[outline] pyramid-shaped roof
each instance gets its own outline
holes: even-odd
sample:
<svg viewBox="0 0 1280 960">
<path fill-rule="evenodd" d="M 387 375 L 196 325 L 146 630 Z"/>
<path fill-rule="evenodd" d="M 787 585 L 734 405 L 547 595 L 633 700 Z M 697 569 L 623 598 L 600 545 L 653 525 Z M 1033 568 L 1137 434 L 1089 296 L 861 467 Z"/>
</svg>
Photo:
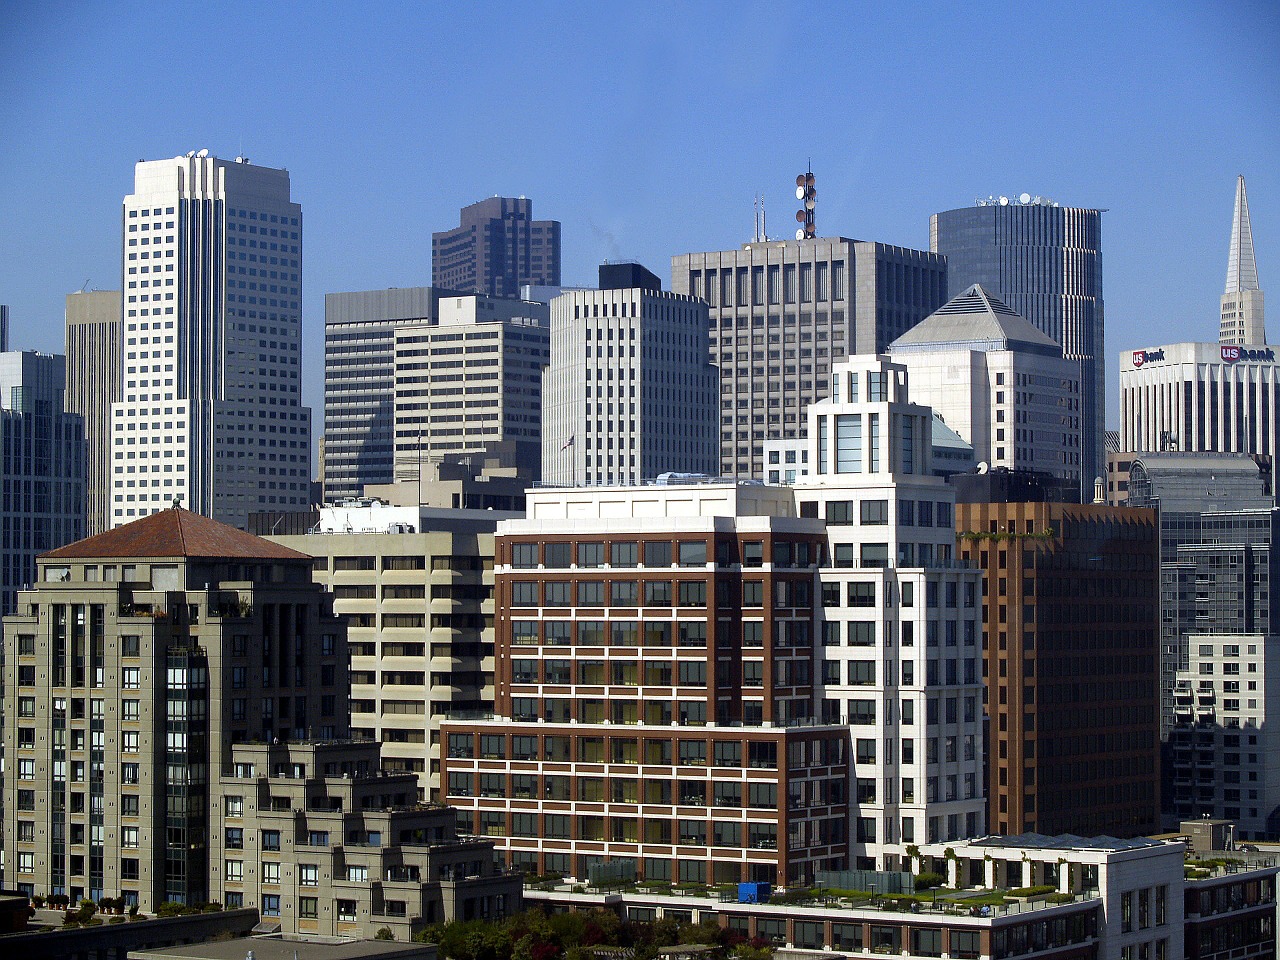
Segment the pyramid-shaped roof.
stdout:
<svg viewBox="0 0 1280 960">
<path fill-rule="evenodd" d="M 895 340 L 890 346 L 891 353 L 904 348 L 916 349 L 925 347 L 962 346 L 985 350 L 1000 349 L 1019 349 L 1037 353 L 1049 353 L 1061 356 L 1061 346 L 979 285 L 974 284 Z"/>
<path fill-rule="evenodd" d="M 1231 294 L 1247 290 L 1259 290 L 1259 286 L 1254 245 L 1244 177 L 1240 175 L 1238 179 L 1229 252 L 1228 267 L 1224 294 Z"/>
<path fill-rule="evenodd" d="M 43 554 L 41 559 L 86 558 L 133 558 L 160 557 L 310 560 L 309 556 L 225 524 L 180 508 L 174 508 L 157 512 L 106 532 L 69 544 Z"/>
</svg>

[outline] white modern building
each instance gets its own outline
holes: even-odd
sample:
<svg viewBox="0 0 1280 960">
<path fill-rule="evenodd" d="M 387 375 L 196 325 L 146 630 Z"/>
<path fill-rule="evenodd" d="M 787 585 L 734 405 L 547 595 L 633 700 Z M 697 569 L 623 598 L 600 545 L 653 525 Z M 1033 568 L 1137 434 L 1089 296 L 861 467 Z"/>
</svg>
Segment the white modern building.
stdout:
<svg viewBox="0 0 1280 960">
<path fill-rule="evenodd" d="M 931 407 L 951 429 L 973 445 L 975 458 L 994 467 L 1041 472 L 1079 484 L 1081 468 L 1080 362 L 1063 359 L 1062 347 L 976 283 L 889 345 L 889 354 L 909 372 L 912 398 Z"/>
<path fill-rule="evenodd" d="M 1263 633 L 1235 634 L 1219 633 L 1188 636 L 1188 668 L 1177 671 L 1174 698 L 1175 724 L 1170 736 L 1172 776 L 1175 802 L 1203 816 L 1221 817 L 1232 812 L 1238 838 L 1259 840 L 1274 838 L 1280 823 L 1280 739 L 1274 718 L 1280 715 L 1280 679 L 1276 675 L 1280 658 L 1280 636 Z"/>
<path fill-rule="evenodd" d="M 1194 452 L 1255 453 L 1276 457 L 1280 422 L 1280 368 L 1274 347 L 1208 343 L 1176 343 L 1123 352 L 1119 356 L 1120 411 L 1121 415 L 1120 450 L 1138 452 Z"/>
<path fill-rule="evenodd" d="M 1260 289 L 1244 177 L 1238 176 L 1225 290 L 1221 301 L 1220 324 L 1220 343 L 1225 344 L 1254 345 L 1266 343 L 1263 293 Z"/>
<path fill-rule="evenodd" d="M 825 519 L 829 555 L 820 576 L 821 695 L 823 720 L 849 724 L 853 741 L 851 805 L 854 867 L 896 869 L 907 845 L 957 840 L 978 835 L 984 828 L 982 664 L 982 572 L 955 561 L 954 492 L 932 469 L 932 411 L 908 399 L 906 366 L 871 354 L 834 366 L 831 397 L 809 406 L 810 473 L 794 485 L 799 516 Z"/>
<path fill-rule="evenodd" d="M 120 397 L 112 406 L 111 523 L 115 527 L 179 503 L 191 510 L 242 528 L 253 511 L 304 509 L 309 501 L 310 411 L 301 405 L 301 209 L 291 200 L 288 171 L 252 165 L 246 158 L 222 159 L 201 153 L 136 164 L 134 192 L 124 198 L 122 213 L 123 346 Z"/>
<path fill-rule="evenodd" d="M 637 264 L 605 264 L 600 267 L 600 289 L 566 292 L 551 302 L 550 364 L 543 374 L 542 481 L 560 485 L 632 484 L 667 472 L 714 475 L 719 473 L 719 374 L 708 361 L 708 305 L 694 297 L 662 291 L 657 277 Z"/>
</svg>

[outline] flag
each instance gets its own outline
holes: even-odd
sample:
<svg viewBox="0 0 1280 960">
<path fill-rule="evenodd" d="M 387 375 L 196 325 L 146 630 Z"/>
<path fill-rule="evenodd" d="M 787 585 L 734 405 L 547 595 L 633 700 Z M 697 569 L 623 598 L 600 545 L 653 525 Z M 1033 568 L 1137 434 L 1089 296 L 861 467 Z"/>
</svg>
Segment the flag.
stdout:
<svg viewBox="0 0 1280 960">
<path fill-rule="evenodd" d="M 563 443 L 560 449 L 562 452 L 570 448 L 574 445 L 574 436 L 571 435 L 569 439 Z"/>
</svg>

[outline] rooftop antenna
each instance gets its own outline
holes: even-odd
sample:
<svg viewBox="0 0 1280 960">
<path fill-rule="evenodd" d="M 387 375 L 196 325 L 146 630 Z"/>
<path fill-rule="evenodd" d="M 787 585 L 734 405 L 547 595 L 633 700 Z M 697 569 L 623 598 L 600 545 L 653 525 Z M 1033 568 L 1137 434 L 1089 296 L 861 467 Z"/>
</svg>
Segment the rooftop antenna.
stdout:
<svg viewBox="0 0 1280 960">
<path fill-rule="evenodd" d="M 812 239 L 816 234 L 815 217 L 816 195 L 815 178 L 812 172 L 810 159 L 807 172 L 796 175 L 796 198 L 801 204 L 801 208 L 796 212 L 795 219 L 799 225 L 796 231 L 796 240 Z"/>
<path fill-rule="evenodd" d="M 765 203 L 764 195 L 761 192 L 760 199 L 760 227 L 761 239 L 764 243 L 768 241 L 767 230 L 767 225 Z"/>
</svg>

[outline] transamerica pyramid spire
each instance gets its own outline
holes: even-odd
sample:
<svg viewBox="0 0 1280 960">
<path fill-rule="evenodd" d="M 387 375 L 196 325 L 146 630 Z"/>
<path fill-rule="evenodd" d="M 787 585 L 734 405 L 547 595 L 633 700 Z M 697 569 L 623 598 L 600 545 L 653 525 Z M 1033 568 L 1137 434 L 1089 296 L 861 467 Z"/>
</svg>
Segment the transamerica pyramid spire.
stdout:
<svg viewBox="0 0 1280 960">
<path fill-rule="evenodd" d="M 1221 304 L 1220 342 L 1226 344 L 1261 344 L 1266 342 L 1264 323 L 1263 298 L 1259 285 L 1245 182 L 1243 175 L 1238 177 L 1225 289 Z"/>
</svg>

